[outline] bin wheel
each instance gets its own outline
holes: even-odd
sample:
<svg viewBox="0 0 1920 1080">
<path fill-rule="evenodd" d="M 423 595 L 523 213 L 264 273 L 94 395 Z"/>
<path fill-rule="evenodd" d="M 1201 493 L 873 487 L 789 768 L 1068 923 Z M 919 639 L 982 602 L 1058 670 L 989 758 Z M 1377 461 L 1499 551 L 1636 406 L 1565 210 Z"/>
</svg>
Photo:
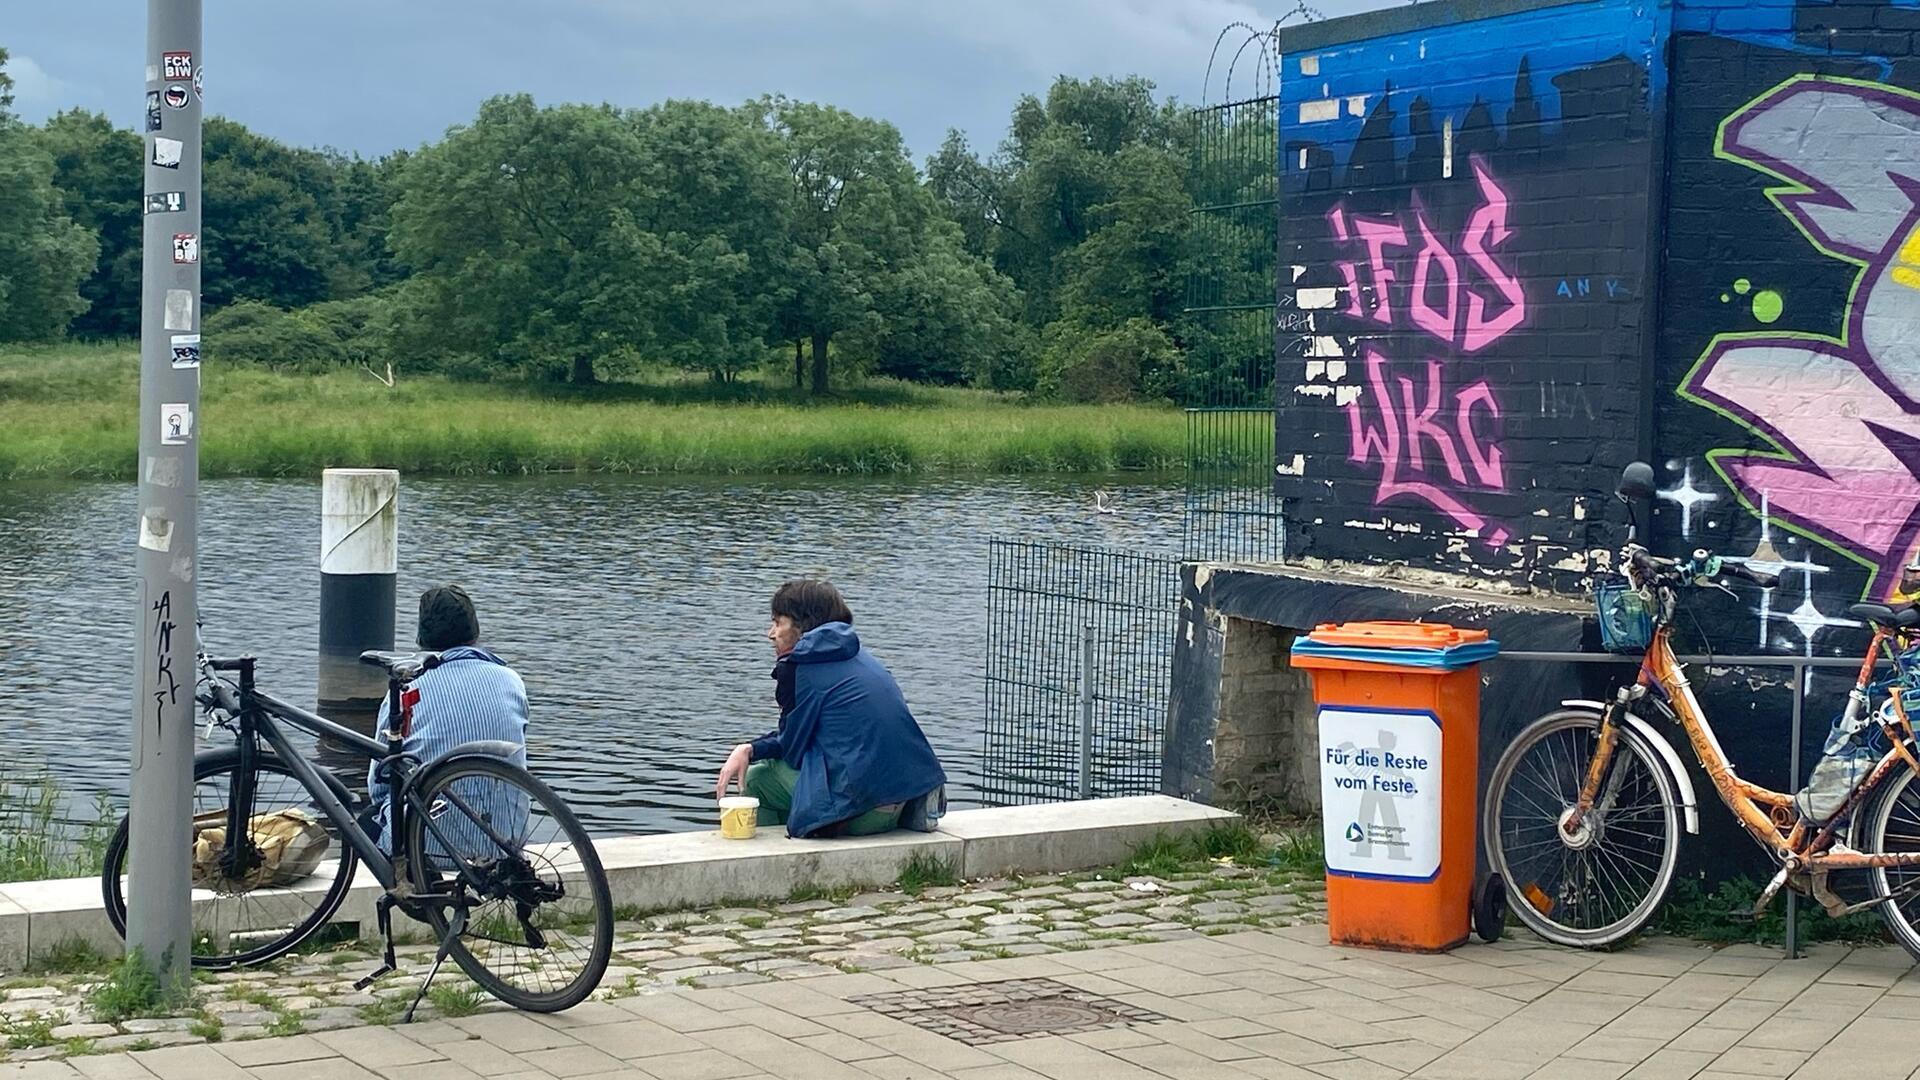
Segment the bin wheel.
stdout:
<svg viewBox="0 0 1920 1080">
<path fill-rule="evenodd" d="M 1474 933 L 1484 942 L 1491 943 L 1499 940 L 1503 935 L 1508 908 L 1506 888 L 1502 876 L 1491 873 L 1479 886 L 1473 904 L 1472 917 Z"/>
</svg>

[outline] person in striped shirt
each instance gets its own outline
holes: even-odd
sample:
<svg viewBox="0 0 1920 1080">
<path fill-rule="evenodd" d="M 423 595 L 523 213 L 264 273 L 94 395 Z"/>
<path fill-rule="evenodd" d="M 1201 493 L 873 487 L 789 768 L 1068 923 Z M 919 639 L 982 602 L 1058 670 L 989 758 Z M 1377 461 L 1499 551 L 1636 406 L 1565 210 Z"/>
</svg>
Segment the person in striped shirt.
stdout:
<svg viewBox="0 0 1920 1080">
<path fill-rule="evenodd" d="M 464 743 L 480 740 L 504 741 L 517 747 L 510 760 L 526 767 L 527 694 L 522 679 L 501 658 L 478 645 L 480 626 L 473 600 L 457 585 L 443 585 L 427 589 L 420 596 L 416 643 L 421 650 L 440 653 L 439 665 L 421 674 L 409 687 L 416 695 L 403 743 L 405 753 L 424 764 Z M 472 776 L 456 783 L 454 793 L 489 817 L 491 827 L 506 839 L 521 839 L 528 812 L 523 791 L 497 781 Z M 461 814 L 449 813 L 435 819 L 462 856 L 475 858 L 498 855 L 497 846 Z M 376 760 L 369 768 L 368 791 L 372 806 L 370 827 L 378 827 L 381 847 L 390 854 L 395 850 L 388 820 L 390 781 Z M 383 700 L 376 731 L 389 729 L 388 704 Z"/>
</svg>

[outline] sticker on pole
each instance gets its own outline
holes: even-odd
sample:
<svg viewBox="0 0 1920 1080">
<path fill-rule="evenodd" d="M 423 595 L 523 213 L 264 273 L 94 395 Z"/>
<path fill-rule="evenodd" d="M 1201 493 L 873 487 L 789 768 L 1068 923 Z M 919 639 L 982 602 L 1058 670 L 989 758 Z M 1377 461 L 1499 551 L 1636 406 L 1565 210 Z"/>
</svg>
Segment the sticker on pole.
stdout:
<svg viewBox="0 0 1920 1080">
<path fill-rule="evenodd" d="M 171 51 L 162 53 L 162 68 L 163 78 L 167 81 L 191 80 L 194 73 L 192 54 L 188 51 Z"/>
<path fill-rule="evenodd" d="M 1328 872 L 1358 877 L 1426 881 L 1438 874 L 1441 853 L 1440 726 L 1432 712 L 1330 706 L 1321 708 L 1318 717 L 1325 850 Z"/>
<path fill-rule="evenodd" d="M 178 169 L 182 161 L 184 146 L 183 141 L 156 136 L 153 147 L 152 162 L 154 166 L 171 169 Z"/>
<path fill-rule="evenodd" d="M 193 411 L 191 405 L 184 403 L 170 403 L 161 405 L 161 444 L 166 445 L 184 445 L 190 442 L 193 436 Z"/>
<path fill-rule="evenodd" d="M 199 368 L 201 360 L 201 339 L 199 334 L 174 334 L 170 339 L 171 366 L 176 370 Z"/>
</svg>

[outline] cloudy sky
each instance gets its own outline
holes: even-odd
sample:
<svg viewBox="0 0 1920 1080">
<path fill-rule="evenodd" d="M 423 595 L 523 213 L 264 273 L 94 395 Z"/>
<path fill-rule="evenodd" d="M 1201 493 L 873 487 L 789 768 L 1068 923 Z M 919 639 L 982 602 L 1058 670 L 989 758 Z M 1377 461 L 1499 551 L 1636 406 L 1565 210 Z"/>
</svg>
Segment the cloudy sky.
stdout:
<svg viewBox="0 0 1920 1080">
<path fill-rule="evenodd" d="M 672 96 L 736 103 L 771 91 L 830 103 L 895 122 L 918 160 L 936 148 L 948 127 L 959 127 L 983 150 L 997 144 L 1018 94 L 1042 91 L 1054 75 L 1144 75 L 1185 101 L 1199 100 L 1210 51 L 1220 30 L 1237 21 L 1268 27 L 1296 0 L 970 0 L 955 4 L 910 0 L 204 0 L 207 107 L 294 144 L 331 146 L 373 156 L 428 141 L 474 114 L 478 102 L 495 93 L 528 91 L 544 102 L 585 101 L 641 106 Z M 138 0 L 0 0 L 8 9 L 0 33 L 16 88 L 16 110 L 31 121 L 72 105 L 103 111 L 128 128 L 135 125 L 143 87 L 144 7 Z M 1382 0 L 1314 0 L 1327 17 L 1384 5 Z"/>
</svg>

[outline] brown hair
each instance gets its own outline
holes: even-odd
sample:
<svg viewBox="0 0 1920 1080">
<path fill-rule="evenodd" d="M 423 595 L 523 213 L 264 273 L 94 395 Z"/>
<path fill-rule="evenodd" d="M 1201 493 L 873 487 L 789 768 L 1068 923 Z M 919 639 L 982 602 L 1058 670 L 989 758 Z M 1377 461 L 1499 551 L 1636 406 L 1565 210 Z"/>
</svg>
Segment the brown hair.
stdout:
<svg viewBox="0 0 1920 1080">
<path fill-rule="evenodd" d="M 789 618 L 803 634 L 829 622 L 852 623 L 853 616 L 841 594 L 831 583 L 822 580 L 794 579 L 783 583 L 772 596 L 771 614 Z"/>
<path fill-rule="evenodd" d="M 474 604 L 466 592 L 456 584 L 430 587 L 420 597 L 416 642 L 421 649 L 436 652 L 462 645 L 474 644 L 479 638 L 479 621 Z"/>
</svg>

